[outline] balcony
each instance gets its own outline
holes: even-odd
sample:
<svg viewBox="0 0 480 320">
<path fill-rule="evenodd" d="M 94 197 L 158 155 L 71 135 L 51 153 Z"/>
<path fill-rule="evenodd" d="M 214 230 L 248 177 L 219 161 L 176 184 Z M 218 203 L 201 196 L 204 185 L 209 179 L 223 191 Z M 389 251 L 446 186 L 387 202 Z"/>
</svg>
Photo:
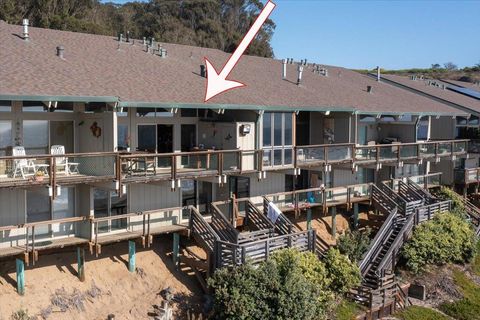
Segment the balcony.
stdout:
<svg viewBox="0 0 480 320">
<path fill-rule="evenodd" d="M 258 173 L 260 179 L 266 171 L 329 166 L 336 164 L 348 164 L 354 167 L 360 165 L 380 165 L 386 162 L 396 166 L 408 161 L 415 162 L 424 160 L 439 161 L 443 158 L 452 159 L 467 154 L 468 140 L 450 140 L 413 143 L 385 144 L 359 146 L 352 144 L 338 144 L 299 146 L 294 147 L 292 164 L 273 165 L 266 160 L 265 150 L 218 150 L 166 153 L 144 153 L 106 152 L 50 155 L 0 156 L 0 188 L 40 186 L 51 186 L 55 197 L 54 186 L 80 184 L 84 183 L 113 182 L 119 184 L 140 183 L 160 181 L 170 181 L 172 188 L 179 186 L 180 179 L 213 178 L 220 183 L 226 182 L 227 175 L 250 173 Z"/>
<path fill-rule="evenodd" d="M 404 162 L 412 161 L 429 160 L 438 161 L 442 158 L 449 158 L 454 159 L 458 156 L 467 155 L 468 140 L 449 140 L 445 141 L 435 141 L 411 143 L 400 143 L 367 145 L 339 144 L 304 146 L 296 146 L 295 161 L 297 167 L 327 166 L 332 164 L 347 163 L 358 165 L 363 165 L 389 163 L 395 163 L 400 164 Z"/>
<path fill-rule="evenodd" d="M 480 183 L 480 166 L 475 168 L 455 169 L 454 174 L 454 180 L 456 184 L 465 185 L 476 183 L 476 184 Z"/>
</svg>

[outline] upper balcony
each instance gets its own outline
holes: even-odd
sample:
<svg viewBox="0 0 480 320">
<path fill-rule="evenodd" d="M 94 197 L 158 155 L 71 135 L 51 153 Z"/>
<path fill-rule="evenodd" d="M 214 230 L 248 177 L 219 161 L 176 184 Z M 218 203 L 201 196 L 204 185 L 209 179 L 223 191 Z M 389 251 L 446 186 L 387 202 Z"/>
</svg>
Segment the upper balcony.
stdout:
<svg viewBox="0 0 480 320">
<path fill-rule="evenodd" d="M 330 167 L 335 164 L 349 164 L 353 167 L 361 165 L 380 165 L 386 163 L 398 166 L 404 162 L 437 161 L 444 158 L 453 160 L 467 154 L 468 140 L 449 140 L 412 143 L 384 144 L 370 145 L 336 144 L 301 146 L 293 147 L 291 159 L 280 166 L 273 165 L 265 150 L 210 150 L 187 152 L 163 153 L 148 153 L 104 152 L 49 155 L 0 156 L 0 188 L 65 185 L 106 182 L 116 183 L 118 188 L 123 184 L 162 181 L 170 181 L 172 189 L 180 186 L 180 179 L 213 178 L 220 183 L 226 182 L 226 175 L 249 173 L 258 173 L 259 178 L 264 177 L 264 172 L 268 171 L 314 167 Z M 53 197 L 56 189 L 52 188 Z"/>
</svg>

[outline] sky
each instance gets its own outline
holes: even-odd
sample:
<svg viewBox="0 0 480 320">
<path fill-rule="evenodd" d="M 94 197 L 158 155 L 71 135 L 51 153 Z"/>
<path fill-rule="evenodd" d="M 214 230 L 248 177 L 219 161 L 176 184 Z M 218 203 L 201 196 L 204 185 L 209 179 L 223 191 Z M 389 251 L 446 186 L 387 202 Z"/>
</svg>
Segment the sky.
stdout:
<svg viewBox="0 0 480 320">
<path fill-rule="evenodd" d="M 428 68 L 434 63 L 452 62 L 461 67 L 472 66 L 480 62 L 480 0 L 462 1 L 448 1 L 444 0 L 434 1 L 359 1 L 287 0 L 273 0 L 277 6 L 271 16 L 277 26 L 271 43 L 277 58 L 306 59 L 310 62 L 362 69 L 371 69 L 377 66 L 388 69 L 419 68 Z M 117 4 L 128 1 L 117 0 Z"/>
</svg>

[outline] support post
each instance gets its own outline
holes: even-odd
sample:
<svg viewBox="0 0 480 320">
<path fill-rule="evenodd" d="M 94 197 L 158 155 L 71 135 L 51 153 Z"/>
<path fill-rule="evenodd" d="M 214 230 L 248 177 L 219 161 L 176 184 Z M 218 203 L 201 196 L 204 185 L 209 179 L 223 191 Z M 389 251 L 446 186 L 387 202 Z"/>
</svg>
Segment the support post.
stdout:
<svg viewBox="0 0 480 320">
<path fill-rule="evenodd" d="M 312 210 L 313 209 L 309 208 L 307 210 L 307 230 L 311 230 L 312 228 Z"/>
<path fill-rule="evenodd" d="M 17 290 L 18 294 L 23 296 L 25 293 L 25 284 L 24 265 L 24 261 L 21 259 L 16 259 L 16 266 L 17 286 Z"/>
<path fill-rule="evenodd" d="M 129 243 L 129 257 L 128 261 L 129 265 L 129 271 L 131 272 L 135 272 L 136 266 L 135 268 L 136 260 L 135 262 L 136 254 L 136 246 L 135 241 L 131 241 L 131 240 L 127 243 Z"/>
<path fill-rule="evenodd" d="M 353 207 L 354 213 L 353 218 L 354 216 L 354 229 L 357 230 L 358 228 L 359 209 L 359 205 L 358 203 L 354 203 Z"/>
<path fill-rule="evenodd" d="M 180 238 L 178 233 L 173 233 L 173 262 L 176 270 L 177 268 L 178 270 L 179 260 L 179 252 L 180 242 Z"/>
<path fill-rule="evenodd" d="M 80 281 L 83 282 L 85 281 L 85 249 L 82 247 L 77 247 L 77 274 Z"/>
<path fill-rule="evenodd" d="M 332 222 L 331 231 L 332 237 L 336 238 L 336 208 L 334 205 L 332 208 Z"/>
</svg>

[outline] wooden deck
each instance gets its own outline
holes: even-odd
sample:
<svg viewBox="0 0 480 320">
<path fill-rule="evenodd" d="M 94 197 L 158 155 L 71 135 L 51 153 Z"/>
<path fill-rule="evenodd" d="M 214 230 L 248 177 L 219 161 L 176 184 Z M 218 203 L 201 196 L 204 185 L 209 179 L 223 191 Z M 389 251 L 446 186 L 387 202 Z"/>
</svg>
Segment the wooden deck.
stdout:
<svg viewBox="0 0 480 320">
<path fill-rule="evenodd" d="M 75 173 L 67 175 L 63 174 L 56 174 L 56 183 L 60 185 L 68 185 L 82 183 L 89 183 L 111 181 L 115 180 L 115 176 L 113 175 L 97 176 L 87 175 Z M 15 178 L 7 176 L 0 176 L 0 188 L 24 187 L 43 186 L 49 185 L 51 183 L 48 175 L 41 181 L 36 180 L 33 175 L 29 175 L 24 178 L 20 177 Z"/>
<path fill-rule="evenodd" d="M 130 231 L 126 230 L 126 231 L 107 234 L 98 236 L 98 244 L 103 245 L 125 241 L 130 240 L 141 238 L 143 236 L 143 232 L 141 230 L 137 231 Z M 178 232 L 180 233 L 184 233 L 188 232 L 188 227 L 185 225 L 172 225 L 168 226 L 158 227 L 150 229 L 150 235 L 154 236 L 154 235 L 174 233 Z"/>
</svg>

